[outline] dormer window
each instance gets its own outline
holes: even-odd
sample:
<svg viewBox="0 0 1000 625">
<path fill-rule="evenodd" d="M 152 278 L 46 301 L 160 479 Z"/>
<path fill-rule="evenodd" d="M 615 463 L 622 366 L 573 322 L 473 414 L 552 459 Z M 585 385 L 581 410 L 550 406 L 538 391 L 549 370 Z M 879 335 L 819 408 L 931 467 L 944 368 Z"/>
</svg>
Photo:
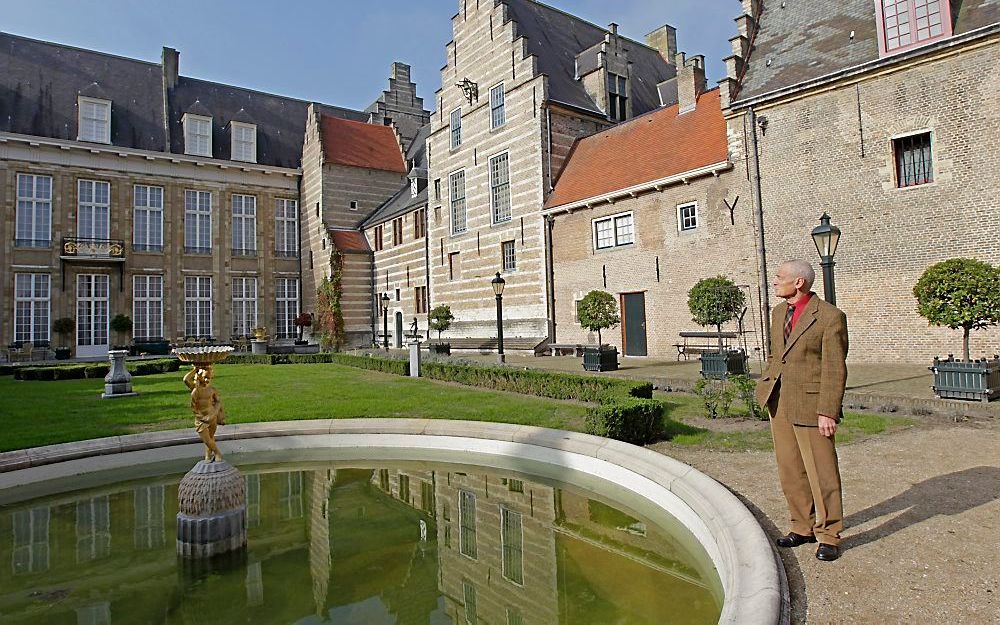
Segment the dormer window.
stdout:
<svg viewBox="0 0 1000 625">
<path fill-rule="evenodd" d="M 611 120 L 616 121 L 624 121 L 627 116 L 627 82 L 625 77 L 608 72 L 608 115 Z"/>
<path fill-rule="evenodd" d="M 231 124 L 231 135 L 232 139 L 231 152 L 232 160 L 255 163 L 257 159 L 256 138 L 256 125 L 233 121 Z"/>
<path fill-rule="evenodd" d="M 926 44 L 939 39 L 951 36 L 952 32 L 951 7 L 948 0 L 879 0 L 876 4 L 879 23 L 878 34 L 880 53 L 884 55 L 893 54 Z"/>
<path fill-rule="evenodd" d="M 183 121 L 185 141 L 185 154 L 192 155 L 210 157 L 212 156 L 212 118 L 208 117 L 190 114 L 184 114 Z"/>
<path fill-rule="evenodd" d="M 78 120 L 78 140 L 82 141 L 102 143 L 110 143 L 110 131 L 111 101 L 81 96 L 78 100 L 79 115 Z"/>
</svg>

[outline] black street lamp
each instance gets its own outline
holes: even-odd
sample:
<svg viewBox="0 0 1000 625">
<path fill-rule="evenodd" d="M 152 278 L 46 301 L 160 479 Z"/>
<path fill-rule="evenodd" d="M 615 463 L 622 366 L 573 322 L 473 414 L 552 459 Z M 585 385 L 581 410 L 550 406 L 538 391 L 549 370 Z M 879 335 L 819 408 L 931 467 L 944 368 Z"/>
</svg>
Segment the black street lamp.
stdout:
<svg viewBox="0 0 1000 625">
<path fill-rule="evenodd" d="M 498 355 L 500 362 L 504 362 L 505 358 L 504 354 L 503 337 L 502 312 L 502 296 L 505 285 L 505 281 L 498 271 L 495 278 L 491 282 L 496 297 L 497 307 L 497 323 L 498 345 Z"/>
<path fill-rule="evenodd" d="M 383 317 L 383 327 L 384 347 L 385 351 L 389 349 L 388 328 L 388 304 L 390 300 L 388 293 L 383 293 L 381 298 Z"/>
<path fill-rule="evenodd" d="M 834 257 L 841 234 L 840 229 L 830 223 L 830 217 L 825 211 L 820 220 L 820 225 L 814 228 L 811 234 L 821 259 L 821 267 L 823 273 L 825 300 L 832 305 L 836 306 L 836 298 L 834 278 Z"/>
</svg>

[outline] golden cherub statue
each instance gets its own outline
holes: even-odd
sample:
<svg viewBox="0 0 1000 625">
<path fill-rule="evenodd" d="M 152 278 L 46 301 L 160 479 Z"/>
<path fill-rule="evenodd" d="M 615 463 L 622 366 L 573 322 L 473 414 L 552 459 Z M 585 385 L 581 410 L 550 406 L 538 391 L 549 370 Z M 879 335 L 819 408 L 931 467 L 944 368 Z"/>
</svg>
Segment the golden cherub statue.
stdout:
<svg viewBox="0 0 1000 625">
<path fill-rule="evenodd" d="M 211 365 L 192 364 L 192 369 L 184 377 L 184 382 L 191 391 L 191 408 L 194 414 L 196 431 L 206 447 L 205 460 L 209 462 L 222 459 L 222 454 L 215 441 L 216 426 L 225 424 L 225 415 L 223 405 L 218 392 L 211 384 L 213 374 Z"/>
</svg>

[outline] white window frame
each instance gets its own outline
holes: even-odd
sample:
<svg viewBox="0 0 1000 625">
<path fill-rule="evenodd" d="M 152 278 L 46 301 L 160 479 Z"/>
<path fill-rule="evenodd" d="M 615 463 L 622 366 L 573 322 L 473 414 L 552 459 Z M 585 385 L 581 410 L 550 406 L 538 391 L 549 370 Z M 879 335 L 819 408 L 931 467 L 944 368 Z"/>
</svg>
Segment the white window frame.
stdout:
<svg viewBox="0 0 1000 625">
<path fill-rule="evenodd" d="M 49 247 L 51 243 L 53 180 L 52 176 L 18 173 L 16 177 L 16 190 L 15 247 Z M 43 180 L 47 181 L 47 189 L 39 188 L 45 186 L 38 183 Z M 43 233 L 45 238 L 39 238 Z"/>
<path fill-rule="evenodd" d="M 133 488 L 135 518 L 134 533 L 134 545 L 137 550 L 153 550 L 165 545 L 165 487 L 160 484 Z"/>
<path fill-rule="evenodd" d="M 213 281 L 212 276 L 186 276 L 184 289 L 185 305 L 185 336 L 191 337 L 206 338 L 213 336 L 212 332 L 213 320 Z"/>
<path fill-rule="evenodd" d="M 512 239 L 512 240 L 501 241 L 501 271 L 504 273 L 511 273 L 517 271 L 516 248 L 516 241 Z M 507 252 L 509 248 L 510 252 L 510 262 L 508 265 L 508 257 Z"/>
<path fill-rule="evenodd" d="M 461 107 L 459 107 L 450 112 L 450 148 L 453 150 L 461 146 L 462 142 L 462 111 Z"/>
<path fill-rule="evenodd" d="M 233 193 L 231 197 L 232 233 L 232 252 L 234 256 L 256 256 L 257 247 L 256 222 L 257 197 L 253 195 Z"/>
<path fill-rule="evenodd" d="M 185 253 L 212 253 L 212 209 L 213 197 L 211 192 L 188 189 L 185 192 L 185 211 L 184 216 L 185 244 Z"/>
<path fill-rule="evenodd" d="M 163 276 L 156 274 L 133 275 L 133 339 L 140 339 L 163 338 Z"/>
<path fill-rule="evenodd" d="M 185 113 L 181 120 L 184 127 L 184 153 L 188 155 L 201 156 L 211 158 L 213 155 L 212 143 L 213 127 L 213 118 L 208 116 L 204 116 Z M 199 132 L 200 128 L 197 127 L 201 124 L 207 124 L 207 134 L 203 132 Z"/>
<path fill-rule="evenodd" d="M 256 277 L 241 277 L 232 277 L 232 335 L 239 337 L 249 337 L 258 325 L 258 282 Z"/>
<path fill-rule="evenodd" d="M 105 241 L 110 239 L 111 211 L 111 201 L 112 195 L 110 182 L 98 180 L 84 179 L 79 179 L 77 185 L 77 228 L 76 237 Z M 85 211 L 89 211 L 92 220 L 89 232 L 84 232 L 81 216 Z M 98 201 L 101 188 L 105 193 L 106 201 Z M 85 194 L 84 190 L 89 187 L 89 200 L 84 200 Z M 91 236 L 96 234 L 102 236 Z"/>
<path fill-rule="evenodd" d="M 257 163 L 257 126 L 254 124 L 233 121 L 230 122 L 231 146 L 231 160 L 244 162 Z M 249 139 L 243 134 L 249 132 Z"/>
<path fill-rule="evenodd" d="M 111 541 L 110 500 L 108 494 L 84 500 L 78 501 L 76 505 L 76 533 L 77 537 L 76 554 L 78 564 L 104 558 L 111 555 Z"/>
<path fill-rule="evenodd" d="M 304 514 L 303 500 L 304 488 L 303 471 L 292 471 L 286 473 L 286 479 L 284 485 L 280 493 L 279 502 L 283 520 L 302 518 Z"/>
<path fill-rule="evenodd" d="M 463 233 L 468 230 L 467 198 L 466 175 L 465 168 L 449 174 L 449 201 L 451 221 L 451 234 L 455 235 Z M 461 228 L 456 227 L 458 222 L 457 217 L 456 202 L 461 202 Z M 461 196 L 456 198 L 456 189 L 455 180 L 461 175 Z"/>
<path fill-rule="evenodd" d="M 510 181 L 509 152 L 505 151 L 491 157 L 488 161 L 491 215 L 491 223 L 496 224 L 511 221 L 512 217 Z M 501 172 L 496 163 L 502 160 L 505 172 L 506 181 L 499 181 Z M 503 206 L 504 197 L 506 201 L 506 207 Z"/>
<path fill-rule="evenodd" d="M 299 313 L 299 278 L 277 278 L 275 282 L 276 304 L 276 329 L 278 338 L 289 338 L 296 337 L 296 330 L 293 322 Z"/>
<path fill-rule="evenodd" d="M 697 229 L 699 224 L 698 203 L 696 202 L 689 202 L 677 205 L 677 222 L 678 232 L 691 232 Z M 684 210 L 693 208 L 694 212 L 690 217 L 693 221 L 693 225 L 685 225 L 689 221 L 686 217 L 685 219 Z"/>
<path fill-rule="evenodd" d="M 275 198 L 275 247 L 276 255 L 280 257 L 297 257 L 299 250 L 298 235 L 298 200 L 285 198 Z"/>
<path fill-rule="evenodd" d="M 635 244 L 635 235 L 636 237 L 634 215 L 632 211 L 626 211 L 624 212 L 592 219 L 592 242 L 594 251 L 608 250 Z M 631 240 L 623 242 L 619 242 L 617 221 L 626 217 L 632 218 L 632 225 Z M 612 245 L 598 246 L 598 224 L 610 221 L 611 225 Z"/>
<path fill-rule="evenodd" d="M 51 309 L 51 275 L 46 273 L 14 273 L 14 342 L 25 341 L 50 341 Z M 22 294 L 23 290 L 18 290 L 18 282 L 27 281 L 27 295 Z"/>
<path fill-rule="evenodd" d="M 133 250 L 143 252 L 162 252 L 163 238 L 164 187 L 135 184 L 133 188 Z M 140 227 L 140 217 L 141 213 L 145 213 L 144 222 L 145 228 Z M 154 198 L 158 195 L 158 201 Z"/>
<path fill-rule="evenodd" d="M 37 573 L 48 570 L 50 562 L 50 551 L 49 540 L 51 516 L 50 508 L 46 506 L 16 510 L 11 514 L 13 539 L 11 548 L 12 568 L 14 575 Z"/>
<path fill-rule="evenodd" d="M 502 82 L 490 88 L 490 127 L 492 131 L 505 125 L 506 121 L 505 108 L 505 98 L 504 83 Z"/>
<path fill-rule="evenodd" d="M 88 142 L 110 144 L 111 140 L 110 126 L 112 110 L 112 102 L 108 100 L 89 97 L 80 95 L 78 99 L 78 140 Z M 104 119 L 93 116 L 85 116 L 85 109 L 92 106 L 100 108 L 104 113 Z M 84 122 L 92 122 L 94 126 L 93 135 L 86 132 L 88 125 Z M 96 126 L 103 123 L 103 128 Z"/>
</svg>

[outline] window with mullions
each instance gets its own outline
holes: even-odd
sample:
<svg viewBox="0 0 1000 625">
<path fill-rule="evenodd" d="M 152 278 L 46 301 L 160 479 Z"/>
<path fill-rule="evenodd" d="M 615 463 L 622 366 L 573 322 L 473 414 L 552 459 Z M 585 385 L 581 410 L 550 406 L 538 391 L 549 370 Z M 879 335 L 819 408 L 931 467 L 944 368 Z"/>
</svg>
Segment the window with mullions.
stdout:
<svg viewBox="0 0 1000 625">
<path fill-rule="evenodd" d="M 78 125 L 78 140 L 82 141 L 104 143 L 110 143 L 110 128 L 111 106 L 110 101 L 79 96 L 78 101 L 79 112 Z"/>
<path fill-rule="evenodd" d="M 599 219 L 593 221 L 595 249 L 609 249 L 634 243 L 634 225 L 632 212 Z"/>
<path fill-rule="evenodd" d="M 234 256 L 256 256 L 256 197 L 251 195 L 232 194 L 232 252 Z"/>
<path fill-rule="evenodd" d="M 134 533 L 134 545 L 137 550 L 152 550 L 166 545 L 164 515 L 165 489 L 163 485 L 146 486 L 133 489 L 135 518 Z"/>
<path fill-rule="evenodd" d="M 507 152 L 493 157 L 489 161 L 492 218 L 494 223 L 510 221 L 511 217 L 509 166 L 509 160 Z"/>
<path fill-rule="evenodd" d="M 901 188 L 915 186 L 933 182 L 933 169 L 931 139 L 931 133 L 928 132 L 895 139 L 893 143 L 897 186 Z"/>
<path fill-rule="evenodd" d="M 951 3 L 946 0 L 881 0 L 876 6 L 880 28 L 879 33 L 880 53 L 889 54 L 920 46 L 935 40 L 950 36 L 952 32 Z"/>
<path fill-rule="evenodd" d="M 133 337 L 137 339 L 146 339 L 159 338 L 163 336 L 162 313 L 163 277 L 158 275 L 134 275 L 133 280 Z"/>
<path fill-rule="evenodd" d="M 277 327 L 276 334 L 277 338 L 290 338 L 295 336 L 296 330 L 293 321 L 298 316 L 299 286 L 299 280 L 295 278 L 280 278 L 275 281 L 276 297 L 276 323 Z"/>
<path fill-rule="evenodd" d="M 608 115 L 610 119 L 617 121 L 625 121 L 627 113 L 627 82 L 626 77 L 608 72 Z"/>
<path fill-rule="evenodd" d="M 14 337 L 15 342 L 30 341 L 49 341 L 50 293 L 50 274 L 17 273 L 15 277 L 15 294 Z"/>
<path fill-rule="evenodd" d="M 465 619 L 466 625 L 478 625 L 476 588 L 471 582 L 463 579 L 463 592 Z"/>
<path fill-rule="evenodd" d="M 516 271 L 516 260 L 515 241 L 513 240 L 501 242 L 502 267 L 502 271 L 506 273 Z"/>
<path fill-rule="evenodd" d="M 490 89 L 491 129 L 495 129 L 504 125 L 506 120 L 505 113 L 505 101 L 504 84 L 500 83 Z"/>
<path fill-rule="evenodd" d="M 297 219 L 298 201 L 293 199 L 280 198 L 276 200 L 275 221 L 276 226 L 275 237 L 275 248 L 276 256 L 293 258 L 298 256 L 298 228 Z"/>
<path fill-rule="evenodd" d="M 450 116 L 450 124 L 451 132 L 450 136 L 451 140 L 451 148 L 454 149 L 460 146 L 462 141 L 462 125 L 461 108 L 453 110 Z"/>
<path fill-rule="evenodd" d="M 185 154 L 209 157 L 212 157 L 212 118 L 189 114 L 185 114 L 182 121 L 184 128 Z"/>
<path fill-rule="evenodd" d="M 12 552 L 11 556 L 13 574 L 17 575 L 43 572 L 49 568 L 49 531 L 51 514 L 49 507 L 37 507 L 35 508 L 17 510 L 11 513 L 13 534 Z"/>
<path fill-rule="evenodd" d="M 185 333 L 187 337 L 208 338 L 212 336 L 212 276 L 186 276 L 185 281 Z"/>
<path fill-rule="evenodd" d="M 523 546 L 522 515 L 505 508 L 501 508 L 502 575 L 506 579 L 517 584 L 523 584 Z"/>
<path fill-rule="evenodd" d="M 460 552 L 464 555 L 473 559 L 477 559 L 476 501 L 475 494 L 465 491 L 459 491 L 459 498 Z"/>
<path fill-rule="evenodd" d="M 100 559 L 110 555 L 111 547 L 110 514 L 110 503 L 108 495 L 104 495 L 83 501 L 78 501 L 76 507 L 77 562 L 81 563 Z"/>
<path fill-rule="evenodd" d="M 452 234 L 464 233 L 467 229 L 465 174 L 464 170 L 453 173 L 449 178 L 451 208 Z"/>
<path fill-rule="evenodd" d="M 212 234 L 211 223 L 212 199 L 211 192 L 203 191 L 185 190 L 185 253 L 210 254 L 212 250 L 211 245 Z"/>
<path fill-rule="evenodd" d="M 300 518 L 303 516 L 303 473 L 299 471 L 285 473 L 286 479 L 281 485 L 279 504 L 281 510 L 282 518 L 286 520 Z"/>
<path fill-rule="evenodd" d="M 233 319 L 232 332 L 233 336 L 242 337 L 249 336 L 253 329 L 257 327 L 257 278 L 233 278 L 232 285 L 232 305 Z"/>
<path fill-rule="evenodd" d="M 15 247 L 48 247 L 51 242 L 52 184 L 52 177 L 26 174 L 17 174 L 17 194 L 15 236 Z"/>
<path fill-rule="evenodd" d="M 237 122 L 231 122 L 231 156 L 232 160 L 255 163 L 257 158 L 256 139 L 256 126 L 252 124 L 248 124 Z"/>
<path fill-rule="evenodd" d="M 696 229 L 698 225 L 697 207 L 697 203 L 680 204 L 677 208 L 678 212 L 678 227 L 681 232 L 690 231 Z"/>
<path fill-rule="evenodd" d="M 140 185 L 134 185 L 133 192 L 134 218 L 133 247 L 134 251 L 157 252 L 162 251 L 163 243 L 163 187 Z"/>
</svg>

